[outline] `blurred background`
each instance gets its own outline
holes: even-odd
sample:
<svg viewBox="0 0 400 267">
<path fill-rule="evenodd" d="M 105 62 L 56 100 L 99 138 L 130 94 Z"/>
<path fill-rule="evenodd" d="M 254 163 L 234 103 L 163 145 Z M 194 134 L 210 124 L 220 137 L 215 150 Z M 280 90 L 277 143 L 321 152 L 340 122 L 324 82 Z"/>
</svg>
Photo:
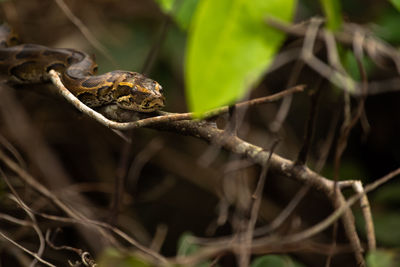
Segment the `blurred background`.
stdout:
<svg viewBox="0 0 400 267">
<path fill-rule="evenodd" d="M 58 194 L 66 201 L 79 201 L 73 197 L 78 193 L 86 198 L 84 205 L 94 213 L 97 219 L 116 225 L 147 246 L 158 242 L 161 254 L 170 257 L 177 255 L 180 241 L 186 232 L 201 237 L 214 237 L 231 234 L 235 231 L 235 221 L 242 216 L 259 175 L 260 168 L 201 140 L 172 133 L 140 128 L 125 134 L 132 140 L 130 144 L 116 133 L 81 114 L 54 93 L 48 85 L 20 87 L 10 91 L 17 103 L 13 108 L 22 110 L 40 140 L 16 134 L 21 129 L 8 123 L 0 116 L 0 137 L 16 149 L 30 174 Z M 96 50 L 53 0 L 9 0 L 0 2 L 1 18 L 14 28 L 24 43 L 34 43 L 52 47 L 74 48 L 95 55 L 100 73 L 120 69 L 143 72 L 163 86 L 167 101 L 166 112 L 187 112 L 183 79 L 186 33 L 162 12 L 157 3 L 147 0 L 110 0 L 64 1 L 67 5 L 106 49 L 109 56 Z M 400 166 L 400 92 L 368 96 L 364 110 L 370 127 L 364 128 L 357 124 L 350 136 L 347 148 L 343 156 L 340 177 L 369 183 Z M 343 98 L 340 90 L 334 88 L 325 80 L 317 81 L 314 71 L 304 67 L 296 84 L 306 84 L 309 89 L 323 87 L 308 167 L 312 169 L 318 165 L 328 139 L 333 138 L 333 147 L 341 124 L 343 108 Z M 344 20 L 367 26 L 377 35 L 396 47 L 400 41 L 400 16 L 387 1 L 353 1 L 342 1 Z M 398 178 L 369 195 L 375 222 L 379 248 L 395 248 L 400 246 L 400 214 L 400 184 Z M 281 140 L 277 149 L 278 154 L 290 160 L 295 159 L 303 141 L 304 131 L 310 109 L 310 96 L 306 93 L 295 95 L 287 119 L 278 135 Z M 289 178 L 270 174 L 267 178 L 260 214 L 260 225 L 266 225 L 285 207 L 302 186 Z M 239 137 L 258 146 L 268 149 L 274 140 L 269 130 L 279 108 L 278 103 L 250 108 L 239 129 Z M 315 224 L 331 213 L 331 204 L 322 193 L 311 190 L 292 215 L 278 230 L 282 233 Z M 97 236 L 85 240 L 74 226 L 41 218 L 40 225 L 44 229 L 63 229 L 52 238 L 55 245 L 65 245 L 88 250 L 97 258 L 109 244 L 96 244 Z M 259 86 L 251 92 L 251 98 L 264 96 L 284 89 L 293 66 L 289 64 L 268 74 Z M 67 184 L 58 183 L 58 177 L 45 176 L 39 165 L 43 158 L 35 159 L 33 147 L 45 145 L 54 161 L 59 162 L 67 177 Z M 34 231 L 5 222 L 0 222 L 0 228 L 21 244 L 33 250 L 38 246 Z M 15 186 L 29 206 L 48 213 L 59 212 L 36 193 L 17 181 Z M 291 254 L 292 259 L 306 266 L 322 266 L 326 260 L 322 245 L 313 251 L 296 251 Z M 354 259 L 340 225 L 338 243 L 344 252 L 334 257 L 332 266 L 355 266 Z M 0 242 L 1 266 L 17 266 L 25 261 L 7 242 Z M 0 212 L 23 218 L 25 214 L 7 197 L 9 190 L 2 181 Z M 316 1 L 302 0 L 298 5 L 296 22 L 322 13 Z M 48 249 L 45 254 L 49 260 L 65 267 L 66 259 L 78 260 L 77 255 L 69 251 Z M 371 65 L 368 75 L 372 79 L 381 79 L 395 75 L 395 68 L 383 70 Z M 116 180 L 124 178 L 122 203 L 116 212 L 114 196 Z M 332 152 L 331 151 L 321 172 L 324 177 L 333 178 Z M 219 266 L 235 266 L 235 256 L 225 254 L 219 261 Z M 319 242 L 331 244 L 331 228 L 314 240 Z M 289 36 L 284 46 L 296 44 L 296 38 Z M 363 218 L 357 215 L 359 231 L 363 233 Z M 356 215 L 360 212 L 354 207 Z"/>
</svg>

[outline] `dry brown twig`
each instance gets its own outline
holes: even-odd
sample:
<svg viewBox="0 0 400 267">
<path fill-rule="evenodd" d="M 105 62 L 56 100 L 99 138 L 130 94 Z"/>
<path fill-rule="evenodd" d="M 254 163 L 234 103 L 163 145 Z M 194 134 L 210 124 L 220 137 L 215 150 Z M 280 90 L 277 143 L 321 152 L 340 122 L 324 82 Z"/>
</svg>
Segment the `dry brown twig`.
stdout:
<svg viewBox="0 0 400 267">
<path fill-rule="evenodd" d="M 106 47 L 101 44 L 81 20 L 77 17 L 75 15 L 63 0 L 54 0 L 56 3 L 72 23 L 80 30 L 84 37 L 88 40 L 91 45 L 95 48 L 102 54 L 111 62 L 115 65 L 116 65 L 115 61 L 107 50 Z"/>
</svg>

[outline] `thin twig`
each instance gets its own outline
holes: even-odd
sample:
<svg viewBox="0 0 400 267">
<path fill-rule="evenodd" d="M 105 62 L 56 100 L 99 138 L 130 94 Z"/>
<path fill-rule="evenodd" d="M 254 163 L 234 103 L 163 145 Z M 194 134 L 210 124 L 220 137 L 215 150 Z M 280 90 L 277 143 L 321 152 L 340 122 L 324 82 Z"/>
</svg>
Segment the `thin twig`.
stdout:
<svg viewBox="0 0 400 267">
<path fill-rule="evenodd" d="M 0 230 L 0 236 L 2 237 L 9 242 L 17 247 L 30 255 L 36 259 L 40 262 L 48 266 L 55 267 L 57 267 L 56 266 L 47 261 L 43 259 L 37 254 L 33 252 L 32 252 L 16 242 L 10 238 L 2 232 Z"/>
<path fill-rule="evenodd" d="M 26 168 L 27 165 L 21 154 L 18 151 L 4 136 L 0 134 L 0 144 L 4 146 L 14 157 L 22 168 Z"/>
<path fill-rule="evenodd" d="M 304 185 L 296 194 L 291 200 L 289 203 L 273 221 L 267 225 L 262 227 L 256 228 L 254 232 L 255 236 L 262 236 L 270 233 L 274 231 L 292 214 L 294 210 L 309 191 L 310 187 L 309 185 Z"/>
<path fill-rule="evenodd" d="M 32 222 L 25 220 L 18 219 L 7 214 L 0 213 L 0 219 L 2 219 L 19 225 L 29 227 L 27 226 L 32 226 Z"/>
<path fill-rule="evenodd" d="M 332 146 L 334 139 L 337 126 L 337 125 L 339 121 L 340 113 L 334 113 L 332 119 L 331 118 L 331 123 L 327 132 L 327 136 L 323 139 L 323 143 L 320 148 L 317 157 L 318 159 L 315 165 L 314 169 L 318 174 L 322 170 L 325 164 Z"/>
<path fill-rule="evenodd" d="M 82 22 L 79 18 L 75 16 L 71 10 L 65 3 L 63 0 L 54 0 L 56 3 L 69 19 L 81 32 L 94 48 L 95 48 L 109 60 L 115 65 L 117 65 L 115 61 L 107 50 L 96 38 L 91 32 Z"/>
<path fill-rule="evenodd" d="M 255 190 L 252 196 L 253 202 L 250 211 L 250 219 L 249 219 L 246 231 L 244 234 L 244 241 L 242 244 L 245 249 L 243 251 L 243 255 L 241 255 L 241 259 L 240 266 L 244 267 L 249 265 L 250 257 L 251 246 L 253 237 L 254 230 L 257 220 L 262 198 L 262 194 L 267 176 L 270 164 L 271 156 L 277 145 L 279 141 L 277 139 L 272 145 L 270 149 L 271 152 L 265 164 L 262 168 Z"/>
<path fill-rule="evenodd" d="M 365 221 L 365 228 L 368 244 L 368 251 L 372 251 L 376 250 L 376 240 L 374 227 L 371 210 L 368 198 L 364 193 L 364 195 L 360 200 L 360 205 Z M 355 192 L 361 194 L 364 190 L 361 181 L 355 181 L 352 185 Z"/>
<path fill-rule="evenodd" d="M 315 91 L 311 91 L 311 99 L 310 110 L 305 129 L 304 137 L 304 141 L 300 150 L 298 154 L 298 156 L 295 163 L 297 165 L 302 165 L 306 164 L 309 152 L 313 139 L 315 128 L 316 120 L 318 113 L 318 106 L 320 98 L 321 93 L 320 82 L 321 84 L 321 79 L 317 83 Z"/>
<path fill-rule="evenodd" d="M 160 251 L 165 240 L 168 232 L 168 226 L 164 224 L 160 224 L 158 225 L 157 226 L 156 231 L 153 239 L 149 247 L 154 251 L 160 252 L 158 251 Z"/>
</svg>

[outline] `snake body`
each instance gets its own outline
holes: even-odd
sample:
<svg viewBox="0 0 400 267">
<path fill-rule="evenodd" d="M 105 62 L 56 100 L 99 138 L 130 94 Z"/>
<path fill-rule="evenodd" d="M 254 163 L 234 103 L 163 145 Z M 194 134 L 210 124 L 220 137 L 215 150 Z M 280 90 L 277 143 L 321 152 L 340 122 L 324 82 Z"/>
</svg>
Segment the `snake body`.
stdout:
<svg viewBox="0 0 400 267">
<path fill-rule="evenodd" d="M 152 80 L 137 72 L 118 70 L 99 75 L 96 75 L 97 65 L 90 56 L 85 53 L 72 49 L 49 48 L 45 46 L 34 44 L 26 44 L 16 45 L 17 39 L 13 32 L 6 24 L 0 25 L 0 74 L 1 80 L 6 80 L 10 82 L 19 84 L 34 83 L 40 83 L 49 81 L 49 71 L 54 70 L 60 73 L 62 81 L 66 88 L 88 106 L 92 107 L 96 107 L 108 104 L 117 104 L 119 107 L 140 112 L 150 112 L 163 108 L 165 99 L 162 93 L 162 88 L 156 81 Z"/>
</svg>

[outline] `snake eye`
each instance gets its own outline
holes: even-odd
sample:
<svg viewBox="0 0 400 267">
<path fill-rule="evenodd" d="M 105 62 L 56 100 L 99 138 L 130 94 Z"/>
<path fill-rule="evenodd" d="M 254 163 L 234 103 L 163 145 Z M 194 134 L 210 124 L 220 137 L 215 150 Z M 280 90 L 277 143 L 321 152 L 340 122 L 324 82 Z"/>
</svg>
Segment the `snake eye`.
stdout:
<svg viewBox="0 0 400 267">
<path fill-rule="evenodd" d="M 97 65 L 93 67 L 92 71 L 93 73 L 97 73 L 98 69 L 98 66 Z"/>
<path fill-rule="evenodd" d="M 157 91 L 161 93 L 163 92 L 163 88 L 162 87 L 158 82 L 154 81 L 153 82 L 153 86 L 155 89 Z"/>
</svg>

